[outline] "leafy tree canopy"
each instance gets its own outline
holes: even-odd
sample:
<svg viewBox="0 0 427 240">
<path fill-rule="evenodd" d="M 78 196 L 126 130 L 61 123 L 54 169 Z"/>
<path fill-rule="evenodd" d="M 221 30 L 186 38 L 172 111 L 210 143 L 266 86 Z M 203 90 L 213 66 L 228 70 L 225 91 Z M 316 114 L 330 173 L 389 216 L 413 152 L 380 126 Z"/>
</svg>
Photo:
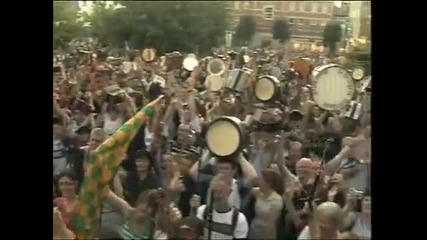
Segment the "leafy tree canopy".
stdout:
<svg viewBox="0 0 427 240">
<path fill-rule="evenodd" d="M 273 35 L 273 39 L 277 40 L 281 43 L 284 43 L 290 39 L 290 35 L 289 26 L 288 22 L 284 19 L 278 19 L 280 20 L 275 20 L 275 22 L 273 24 L 272 31 Z"/>
</svg>

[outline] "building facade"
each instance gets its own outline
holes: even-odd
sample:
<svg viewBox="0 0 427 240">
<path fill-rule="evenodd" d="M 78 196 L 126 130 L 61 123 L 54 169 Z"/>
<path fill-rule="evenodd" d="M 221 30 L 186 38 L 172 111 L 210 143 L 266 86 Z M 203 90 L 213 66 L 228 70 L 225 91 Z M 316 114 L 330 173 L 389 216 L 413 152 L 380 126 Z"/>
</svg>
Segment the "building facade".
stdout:
<svg viewBox="0 0 427 240">
<path fill-rule="evenodd" d="M 322 41 L 323 30 L 326 25 L 333 17 L 334 4 L 333 1 L 230 1 L 229 11 L 231 16 L 230 30 L 235 30 L 238 24 L 240 16 L 247 15 L 253 15 L 256 19 L 256 29 L 257 35 L 266 36 L 272 36 L 272 27 L 275 19 L 287 19 L 290 27 L 291 37 L 291 42 L 310 43 Z"/>
<path fill-rule="evenodd" d="M 366 37 L 364 38 L 370 39 L 371 35 L 371 5 L 370 1 L 351 1 L 350 4 L 350 19 L 352 27 L 352 36 L 357 38 L 361 38 Z"/>
</svg>

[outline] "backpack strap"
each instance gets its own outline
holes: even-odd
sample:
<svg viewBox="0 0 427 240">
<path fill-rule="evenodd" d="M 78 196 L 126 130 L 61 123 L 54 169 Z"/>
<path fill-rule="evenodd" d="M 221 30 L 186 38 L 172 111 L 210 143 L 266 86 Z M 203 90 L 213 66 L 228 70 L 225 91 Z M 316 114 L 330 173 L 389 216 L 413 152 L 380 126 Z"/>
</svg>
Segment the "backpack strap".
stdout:
<svg viewBox="0 0 427 240">
<path fill-rule="evenodd" d="M 240 213 L 238 209 L 234 207 L 233 206 L 232 221 L 232 225 L 233 235 L 234 233 L 234 232 L 238 222 L 239 213 Z"/>
</svg>

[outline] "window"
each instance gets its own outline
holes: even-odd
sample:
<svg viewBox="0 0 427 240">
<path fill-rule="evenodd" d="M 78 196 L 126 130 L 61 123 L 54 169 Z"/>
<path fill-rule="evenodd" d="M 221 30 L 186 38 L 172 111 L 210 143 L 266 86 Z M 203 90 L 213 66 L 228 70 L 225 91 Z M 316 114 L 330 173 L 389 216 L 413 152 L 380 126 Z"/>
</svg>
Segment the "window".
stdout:
<svg viewBox="0 0 427 240">
<path fill-rule="evenodd" d="M 312 10 L 312 3 L 308 2 L 307 1 L 304 5 L 304 12 L 311 12 Z"/>
<path fill-rule="evenodd" d="M 295 11 L 296 7 L 296 2 L 290 2 L 289 5 L 289 11 L 293 11 L 291 12 Z"/>
<path fill-rule="evenodd" d="M 300 10 L 299 7 L 300 3 L 299 2 L 295 2 L 295 11 L 299 11 Z"/>
<path fill-rule="evenodd" d="M 304 19 L 299 19 L 298 21 L 299 25 L 303 25 L 305 23 Z"/>
<path fill-rule="evenodd" d="M 290 18 L 289 20 L 289 24 L 292 24 L 292 26 L 295 22 L 293 18 Z"/>
<path fill-rule="evenodd" d="M 322 3 L 318 3 L 317 8 L 317 13 L 321 13 L 322 11 Z"/>
<path fill-rule="evenodd" d="M 317 25 L 317 21 L 315 20 L 310 20 L 310 25 Z"/>
<path fill-rule="evenodd" d="M 311 8 L 311 12 L 316 13 L 317 12 L 319 7 L 319 3 L 317 2 L 313 2 Z"/>
<path fill-rule="evenodd" d="M 324 2 L 322 9 L 322 13 L 327 14 L 331 13 L 330 12 L 330 8 L 329 4 L 325 3 Z"/>
<path fill-rule="evenodd" d="M 297 11 L 301 12 L 304 12 L 306 3 L 304 2 L 299 2 L 299 10 Z"/>
<path fill-rule="evenodd" d="M 245 9 L 249 9 L 249 7 L 250 3 L 248 1 L 244 1 L 243 4 L 243 8 Z"/>
<path fill-rule="evenodd" d="M 235 9 L 239 9 L 240 7 L 240 2 L 239 1 L 235 1 L 234 3 L 234 7 Z"/>
<path fill-rule="evenodd" d="M 274 8 L 270 6 L 271 7 L 264 7 L 264 10 L 263 15 L 265 20 L 273 20 L 274 16 Z"/>
<path fill-rule="evenodd" d="M 281 10 L 283 11 L 287 11 L 289 7 L 289 2 L 283 1 L 281 3 Z"/>
<path fill-rule="evenodd" d="M 328 21 L 321 21 L 321 26 L 326 26 L 327 22 Z"/>
</svg>

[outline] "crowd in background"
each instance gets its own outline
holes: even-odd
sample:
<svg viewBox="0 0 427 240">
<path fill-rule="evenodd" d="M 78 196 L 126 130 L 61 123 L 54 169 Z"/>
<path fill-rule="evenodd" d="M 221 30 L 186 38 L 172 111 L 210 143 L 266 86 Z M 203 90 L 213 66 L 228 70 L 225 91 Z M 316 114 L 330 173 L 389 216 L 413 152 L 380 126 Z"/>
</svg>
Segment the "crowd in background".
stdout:
<svg viewBox="0 0 427 240">
<path fill-rule="evenodd" d="M 297 91 L 298 98 L 290 91 L 284 91 L 278 101 L 281 118 L 279 122 L 271 125 L 253 126 L 254 111 L 249 100 L 251 92 L 234 95 L 232 102 L 222 90 L 218 93 L 210 92 L 204 81 L 208 75 L 204 58 L 198 57 L 199 65 L 184 74 L 180 67 L 167 71 L 159 58 L 152 62 L 143 61 L 140 52 L 127 52 L 115 58 L 109 57 L 105 51 L 81 52 L 61 58 L 54 56 L 53 85 L 53 173 L 54 239 L 73 239 L 78 235 L 72 220 L 74 208 L 79 199 L 79 193 L 86 178 L 85 171 L 92 160 L 91 155 L 111 135 L 150 102 L 158 101 L 152 116 L 138 131 L 127 148 L 125 157 L 111 179 L 106 200 L 102 201 L 99 221 L 94 227 L 99 238 L 144 239 L 371 239 L 370 140 L 371 136 L 369 111 L 356 119 L 348 119 L 342 111 L 327 111 L 318 106 L 312 97 L 309 81 Z M 206 133 L 211 122 L 224 115 L 234 116 L 247 123 L 245 144 L 238 153 L 225 157 L 218 157 L 212 154 L 206 143 Z M 283 72 L 281 82 L 289 84 L 301 75 L 290 67 L 288 62 L 297 57 L 285 52 L 260 50 L 251 54 L 251 61 L 241 61 L 238 53 L 213 53 L 211 58 L 221 58 L 224 62 L 235 61 L 234 68 L 252 68 L 252 79 L 276 66 Z M 315 66 L 332 60 L 310 54 Z"/>
</svg>

